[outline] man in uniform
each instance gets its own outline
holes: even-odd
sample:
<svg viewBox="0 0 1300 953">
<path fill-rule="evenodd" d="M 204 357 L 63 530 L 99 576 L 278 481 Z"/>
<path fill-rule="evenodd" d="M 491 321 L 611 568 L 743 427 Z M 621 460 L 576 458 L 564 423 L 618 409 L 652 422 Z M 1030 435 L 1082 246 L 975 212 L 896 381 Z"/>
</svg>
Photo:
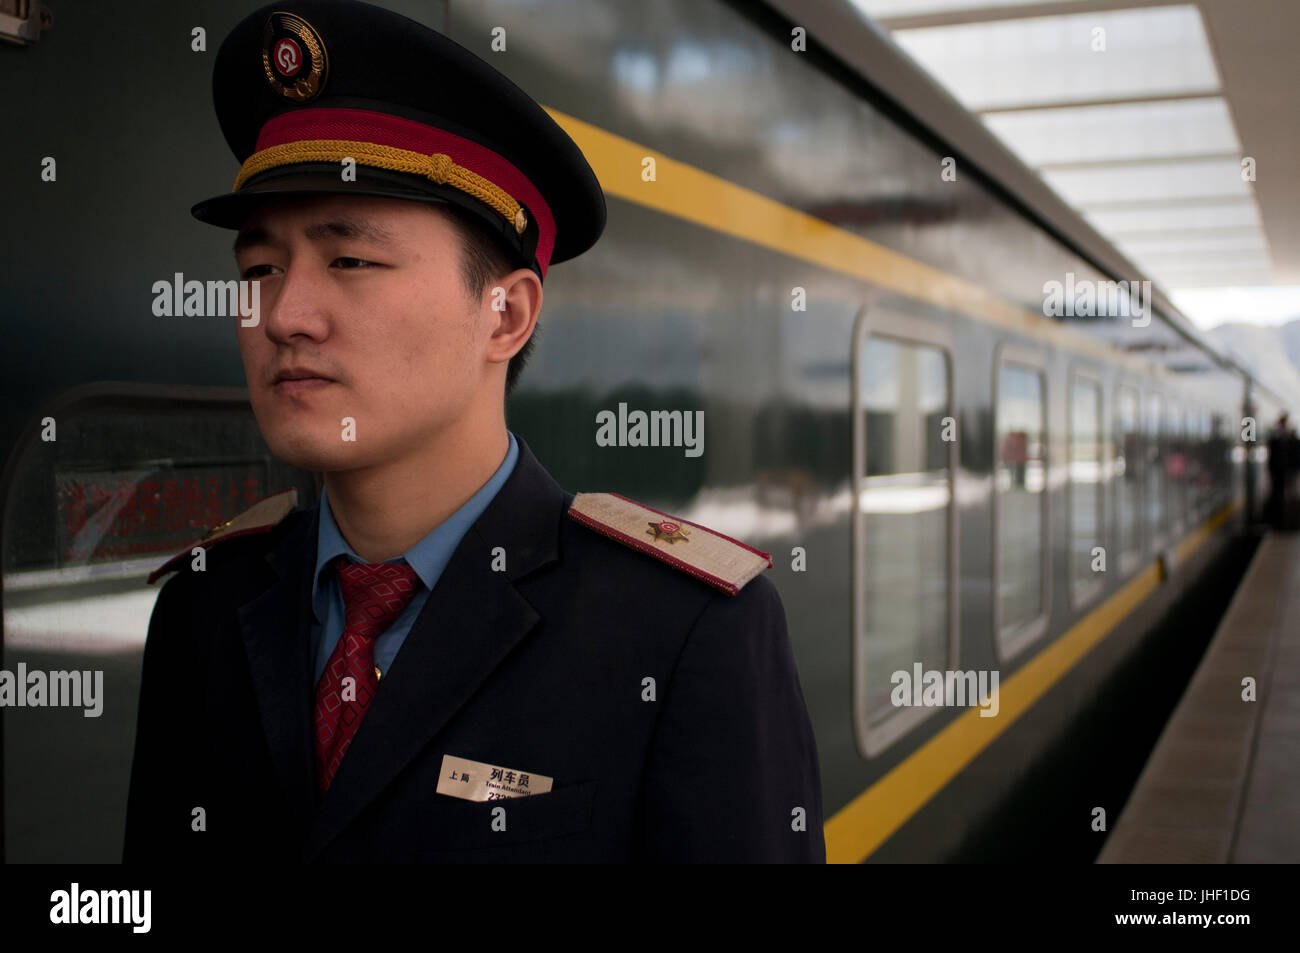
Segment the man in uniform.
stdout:
<svg viewBox="0 0 1300 953">
<path fill-rule="evenodd" d="M 197 219 L 233 230 L 240 278 L 260 281 L 260 320 L 236 331 L 254 413 L 274 454 L 325 476 L 320 505 L 293 513 L 293 493 L 268 498 L 155 572 L 179 571 L 159 594 L 146 646 L 125 847 L 127 861 L 825 861 L 816 747 L 766 553 L 611 493 L 567 494 L 505 424 L 504 403 L 537 322 L 547 267 L 588 250 L 605 226 L 604 194 L 580 150 L 540 106 L 496 70 L 432 29 L 364 3 L 300 2 L 270 5 L 242 20 L 219 49 L 213 87 L 221 129 L 242 166 L 233 192 L 196 205 Z"/>
<path fill-rule="evenodd" d="M 1295 494 L 1291 485 L 1300 461 L 1300 442 L 1297 438 L 1295 428 L 1290 425 L 1288 412 L 1282 411 L 1267 437 L 1269 493 L 1265 506 L 1265 520 L 1278 530 L 1295 529 L 1297 520 Z"/>
</svg>

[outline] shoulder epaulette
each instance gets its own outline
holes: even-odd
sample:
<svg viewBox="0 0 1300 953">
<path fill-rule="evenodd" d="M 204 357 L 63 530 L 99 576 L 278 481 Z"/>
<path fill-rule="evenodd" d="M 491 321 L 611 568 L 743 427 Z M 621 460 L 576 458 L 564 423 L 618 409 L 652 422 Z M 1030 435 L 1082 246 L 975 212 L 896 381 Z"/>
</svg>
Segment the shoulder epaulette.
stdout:
<svg viewBox="0 0 1300 953">
<path fill-rule="evenodd" d="M 730 595 L 736 595 L 744 585 L 773 564 L 770 555 L 701 525 L 677 518 L 615 493 L 577 493 L 568 511 L 569 516 L 603 535 L 648 554 L 709 584 Z"/>
<path fill-rule="evenodd" d="M 149 585 L 175 569 L 191 556 L 194 548 L 210 549 L 218 543 L 245 536 L 269 532 L 283 520 L 297 505 L 297 488 L 291 488 L 266 497 L 227 521 L 211 528 L 204 536 L 187 547 L 151 573 L 147 578 Z"/>
</svg>

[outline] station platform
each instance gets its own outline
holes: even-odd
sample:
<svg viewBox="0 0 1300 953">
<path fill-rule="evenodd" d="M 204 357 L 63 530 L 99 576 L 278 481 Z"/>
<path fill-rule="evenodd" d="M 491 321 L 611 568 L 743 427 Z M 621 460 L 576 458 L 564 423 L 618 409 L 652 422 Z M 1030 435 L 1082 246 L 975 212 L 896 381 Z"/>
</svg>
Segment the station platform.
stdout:
<svg viewBox="0 0 1300 953">
<path fill-rule="evenodd" d="M 1096 862 L 1100 863 L 1300 863 L 1300 534 L 1269 534 L 1262 541 L 1195 674 L 1165 728 L 1124 809 Z M 1255 678 L 1255 701 L 1244 701 L 1244 678 Z"/>
</svg>

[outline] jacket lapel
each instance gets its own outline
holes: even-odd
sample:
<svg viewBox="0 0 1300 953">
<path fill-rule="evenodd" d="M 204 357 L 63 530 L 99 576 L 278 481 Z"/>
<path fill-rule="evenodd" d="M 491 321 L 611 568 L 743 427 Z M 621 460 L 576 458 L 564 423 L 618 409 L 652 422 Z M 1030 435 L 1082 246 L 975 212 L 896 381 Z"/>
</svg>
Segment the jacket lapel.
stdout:
<svg viewBox="0 0 1300 953">
<path fill-rule="evenodd" d="M 279 578 L 269 589 L 239 609 L 238 615 L 262 723 L 276 773 L 294 818 L 300 818 L 304 832 L 315 806 L 311 713 L 312 703 L 310 626 L 311 613 L 310 596 L 319 510 L 295 513 L 282 538 L 265 556 Z"/>
<path fill-rule="evenodd" d="M 516 589 L 515 581 L 558 559 L 558 533 L 569 496 L 558 486 L 516 434 L 520 453 L 510 477 L 459 544 L 421 611 L 365 717 L 329 789 L 304 848 L 303 860 L 311 860 L 427 745 L 539 621 L 539 615 Z M 507 571 L 492 570 L 493 548 L 505 549 Z"/>
</svg>

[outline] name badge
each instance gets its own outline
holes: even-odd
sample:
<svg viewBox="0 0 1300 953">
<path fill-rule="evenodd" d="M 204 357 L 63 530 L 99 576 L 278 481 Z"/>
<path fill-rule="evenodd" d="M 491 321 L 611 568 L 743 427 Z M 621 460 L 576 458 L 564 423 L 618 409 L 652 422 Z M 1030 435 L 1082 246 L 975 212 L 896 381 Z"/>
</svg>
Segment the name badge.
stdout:
<svg viewBox="0 0 1300 953">
<path fill-rule="evenodd" d="M 552 790 L 553 778 L 532 773 L 519 771 L 444 754 L 439 781 L 436 789 L 437 793 L 474 801 L 485 801 L 547 793 Z"/>
</svg>

